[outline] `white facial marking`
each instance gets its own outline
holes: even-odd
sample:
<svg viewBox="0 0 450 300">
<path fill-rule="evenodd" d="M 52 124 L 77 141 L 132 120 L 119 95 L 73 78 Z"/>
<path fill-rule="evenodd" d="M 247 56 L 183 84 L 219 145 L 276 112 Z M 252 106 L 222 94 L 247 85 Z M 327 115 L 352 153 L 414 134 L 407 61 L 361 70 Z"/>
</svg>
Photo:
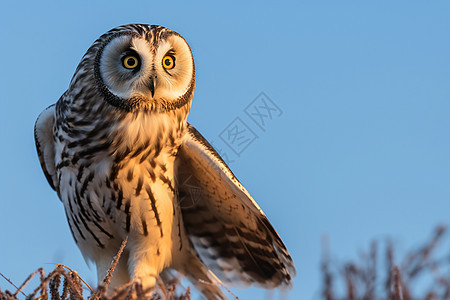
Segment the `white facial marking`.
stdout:
<svg viewBox="0 0 450 300">
<path fill-rule="evenodd" d="M 178 35 L 174 34 L 169 36 L 167 39 L 159 41 L 155 49 L 143 38 L 130 35 L 122 35 L 111 40 L 105 47 L 100 59 L 100 74 L 103 81 L 110 92 L 123 99 L 127 99 L 135 97 L 143 100 L 154 101 L 163 100 L 168 101 L 175 100 L 185 94 L 191 84 L 194 71 L 193 60 L 191 52 L 186 42 Z M 123 63 L 124 58 L 131 53 L 139 59 L 139 66 L 135 68 L 127 68 Z M 174 67 L 169 69 L 163 67 L 163 60 L 168 55 L 174 56 Z M 150 81 L 154 78 L 155 88 L 153 98 L 150 89 Z"/>
</svg>

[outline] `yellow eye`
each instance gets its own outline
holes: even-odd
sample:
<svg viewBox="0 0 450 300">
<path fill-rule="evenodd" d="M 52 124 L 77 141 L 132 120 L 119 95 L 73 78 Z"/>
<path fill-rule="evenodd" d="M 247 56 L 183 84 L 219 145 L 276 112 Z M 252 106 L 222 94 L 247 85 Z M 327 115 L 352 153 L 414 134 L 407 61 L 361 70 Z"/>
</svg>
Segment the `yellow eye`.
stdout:
<svg viewBox="0 0 450 300">
<path fill-rule="evenodd" d="M 129 56 L 125 56 L 122 61 L 123 66 L 128 69 L 135 69 L 139 64 L 139 60 L 136 56 L 132 55 L 127 55 Z"/>
<path fill-rule="evenodd" d="M 175 57 L 171 55 L 166 55 L 163 59 L 162 63 L 164 68 L 166 69 L 170 69 L 174 68 L 175 64 Z"/>
</svg>

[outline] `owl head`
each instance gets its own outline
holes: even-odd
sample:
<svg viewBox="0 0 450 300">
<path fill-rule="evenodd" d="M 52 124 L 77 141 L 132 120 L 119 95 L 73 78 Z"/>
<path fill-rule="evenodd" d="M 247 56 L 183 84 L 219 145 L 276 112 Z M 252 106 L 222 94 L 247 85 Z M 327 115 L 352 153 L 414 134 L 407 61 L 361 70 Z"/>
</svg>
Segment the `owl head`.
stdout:
<svg viewBox="0 0 450 300">
<path fill-rule="evenodd" d="M 96 89 L 109 104 L 126 111 L 167 111 L 182 107 L 192 100 L 195 84 L 195 70 L 193 57 L 189 46 L 181 35 L 169 29 L 155 25 L 131 24 L 114 28 L 100 37 L 91 47 L 83 58 L 72 81 L 74 83 L 81 81 L 86 81 L 86 77 L 93 79 Z"/>
</svg>

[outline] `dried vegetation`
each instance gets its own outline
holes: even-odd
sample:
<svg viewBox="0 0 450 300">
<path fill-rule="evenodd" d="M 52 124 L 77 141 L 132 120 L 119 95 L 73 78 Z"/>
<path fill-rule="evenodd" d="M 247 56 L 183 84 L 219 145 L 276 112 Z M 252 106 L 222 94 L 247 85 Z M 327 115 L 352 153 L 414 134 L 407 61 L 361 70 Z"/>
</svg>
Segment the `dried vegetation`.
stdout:
<svg viewBox="0 0 450 300">
<path fill-rule="evenodd" d="M 441 247 L 444 243 L 446 230 L 444 226 L 439 226 L 433 233 L 431 238 L 421 246 L 408 252 L 401 260 L 395 258 L 394 244 L 389 240 L 384 243 L 372 242 L 369 251 L 362 253 L 357 261 L 351 261 L 343 263 L 336 263 L 331 261 L 328 247 L 325 246 L 321 267 L 322 271 L 322 299 L 331 300 L 414 300 L 418 299 L 433 300 L 450 299 L 450 251 Z"/>
<path fill-rule="evenodd" d="M 402 259 L 397 260 L 393 243 L 389 240 L 385 242 L 374 241 L 370 246 L 368 251 L 361 254 L 357 260 L 341 263 L 335 261 L 330 258 L 329 247 L 325 244 L 321 267 L 322 275 L 321 299 L 328 300 L 439 300 L 450 299 L 450 251 L 441 247 L 445 239 L 446 227 L 440 226 L 434 232 L 431 238 L 421 246 L 408 252 Z M 126 240 L 111 265 L 109 272 L 98 288 L 94 290 L 74 271 L 62 265 L 56 265 L 55 269 L 47 275 L 42 268 L 30 275 L 21 286 L 17 287 L 0 273 L 14 288 L 15 292 L 0 289 L 0 300 L 35 299 L 50 300 L 74 300 L 89 299 L 94 300 L 145 299 L 154 300 L 158 299 L 179 300 L 187 300 L 191 298 L 189 288 L 181 292 L 176 292 L 180 285 L 178 280 L 174 279 L 164 284 L 160 279 L 157 287 L 149 291 L 144 291 L 139 283 L 133 282 L 121 287 L 111 294 L 107 295 L 106 291 L 115 267 L 126 244 Z M 22 290 L 36 275 L 40 275 L 40 283 L 31 294 L 26 295 Z M 87 287 L 90 291 L 90 296 L 84 297 L 83 292 Z"/>
</svg>

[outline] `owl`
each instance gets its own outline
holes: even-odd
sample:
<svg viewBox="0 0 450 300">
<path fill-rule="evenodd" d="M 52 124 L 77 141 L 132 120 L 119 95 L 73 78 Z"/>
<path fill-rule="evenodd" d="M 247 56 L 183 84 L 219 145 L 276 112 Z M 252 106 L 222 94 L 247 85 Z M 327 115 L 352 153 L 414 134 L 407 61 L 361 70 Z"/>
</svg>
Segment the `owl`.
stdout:
<svg viewBox="0 0 450 300">
<path fill-rule="evenodd" d="M 193 56 L 189 46 L 181 35 L 162 26 L 131 24 L 115 28 L 100 36 L 86 52 L 76 70 L 68 89 L 59 100 L 41 113 L 35 124 L 35 141 L 42 169 L 50 185 L 56 192 L 63 203 L 70 231 L 85 260 L 95 262 L 99 281 L 105 276 L 112 260 L 126 237 L 128 242 L 112 278 L 110 290 L 132 281 L 140 282 L 144 288 L 150 288 L 167 272 L 179 271 L 208 299 L 226 299 L 216 278 L 229 285 L 247 286 L 254 284 L 264 288 L 290 287 L 296 272 L 293 262 L 284 244 L 260 208 L 215 150 L 197 130 L 187 122 L 195 87 L 195 70 Z"/>
</svg>

